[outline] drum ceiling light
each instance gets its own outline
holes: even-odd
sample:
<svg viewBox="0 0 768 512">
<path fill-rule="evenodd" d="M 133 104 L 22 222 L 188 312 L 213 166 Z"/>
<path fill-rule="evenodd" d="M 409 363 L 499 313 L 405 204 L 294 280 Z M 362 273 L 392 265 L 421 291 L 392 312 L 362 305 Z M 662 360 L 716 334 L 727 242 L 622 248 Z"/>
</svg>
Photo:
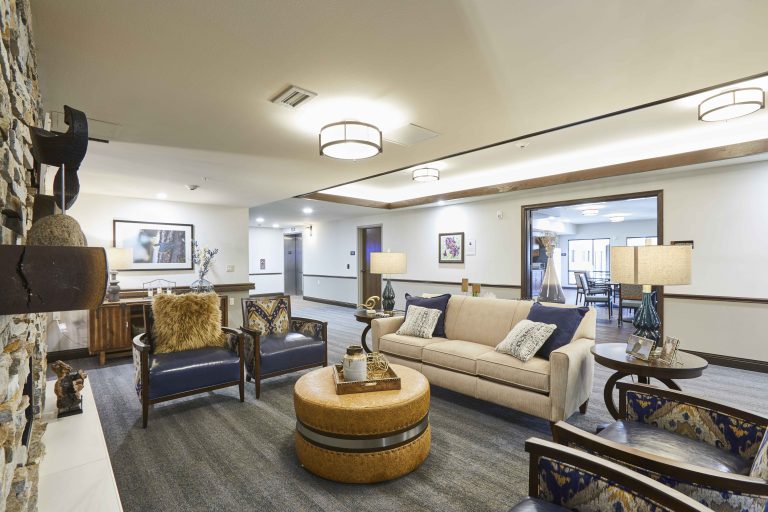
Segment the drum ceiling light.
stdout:
<svg viewBox="0 0 768 512">
<path fill-rule="evenodd" d="M 720 121 L 732 119 L 745 116 L 765 107 L 764 90 L 754 87 L 752 88 L 745 88 L 735 89 L 723 92 L 708 98 L 700 103 L 698 111 L 698 117 L 700 121 Z"/>
<path fill-rule="evenodd" d="M 320 154 L 334 158 L 348 160 L 358 160 L 372 157 L 382 152 L 382 133 L 376 126 L 366 123 L 354 121 L 343 121 L 326 125 L 320 131 L 319 136 Z"/>
<path fill-rule="evenodd" d="M 412 177 L 413 181 L 422 182 L 439 181 L 439 170 L 435 168 L 423 167 L 424 168 L 419 168 L 412 171 Z"/>
</svg>

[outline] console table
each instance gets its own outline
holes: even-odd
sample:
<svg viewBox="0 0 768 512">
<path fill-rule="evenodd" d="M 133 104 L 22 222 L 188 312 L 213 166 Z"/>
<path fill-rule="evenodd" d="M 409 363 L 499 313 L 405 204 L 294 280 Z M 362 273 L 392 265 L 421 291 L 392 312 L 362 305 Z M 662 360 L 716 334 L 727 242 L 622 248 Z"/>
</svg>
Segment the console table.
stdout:
<svg viewBox="0 0 768 512">
<path fill-rule="evenodd" d="M 144 331 L 143 306 L 151 304 L 152 299 L 148 297 L 122 299 L 118 302 L 104 302 L 96 309 L 89 311 L 89 327 L 88 348 L 90 355 L 99 355 L 99 364 L 103 365 L 106 361 L 106 353 L 123 352 L 131 349 L 131 343 L 134 335 Z M 220 306 L 222 313 L 222 326 L 228 326 L 228 299 L 227 295 L 220 295 Z"/>
</svg>

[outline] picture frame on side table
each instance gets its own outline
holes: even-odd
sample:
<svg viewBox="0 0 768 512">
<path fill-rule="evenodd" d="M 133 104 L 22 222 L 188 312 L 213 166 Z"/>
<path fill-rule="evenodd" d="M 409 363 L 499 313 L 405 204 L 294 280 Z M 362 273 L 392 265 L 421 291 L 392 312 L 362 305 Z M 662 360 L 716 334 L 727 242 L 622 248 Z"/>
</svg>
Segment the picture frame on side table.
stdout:
<svg viewBox="0 0 768 512">
<path fill-rule="evenodd" d="M 192 251 L 192 242 L 194 238 L 194 226 L 190 224 L 184 224 L 122 220 L 115 219 L 113 223 L 113 246 L 119 248 L 128 248 L 132 250 L 131 267 L 120 271 L 153 270 L 193 270 Z"/>
<path fill-rule="evenodd" d="M 650 355 L 654 345 L 654 340 L 634 335 L 631 334 L 627 342 L 627 348 L 626 350 L 628 354 L 638 359 L 646 361 L 650 359 Z"/>
<path fill-rule="evenodd" d="M 456 232 L 452 233 L 439 233 L 439 263 L 456 263 L 460 264 L 464 263 L 465 249 L 465 239 L 464 232 Z"/>
<path fill-rule="evenodd" d="M 680 341 L 680 339 L 669 336 L 665 336 L 661 349 L 661 352 L 659 356 L 659 360 L 667 364 L 671 365 L 675 363 L 677 358 L 677 353 Z"/>
</svg>

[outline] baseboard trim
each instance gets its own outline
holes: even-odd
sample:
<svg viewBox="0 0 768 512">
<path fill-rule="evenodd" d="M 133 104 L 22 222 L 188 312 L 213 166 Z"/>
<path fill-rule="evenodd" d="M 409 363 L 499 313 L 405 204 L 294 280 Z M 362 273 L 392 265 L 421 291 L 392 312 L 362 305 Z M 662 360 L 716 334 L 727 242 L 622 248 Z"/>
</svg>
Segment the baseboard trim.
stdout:
<svg viewBox="0 0 768 512">
<path fill-rule="evenodd" d="M 307 301 L 317 302 L 320 303 L 339 306 L 348 308 L 357 309 L 357 305 L 353 303 L 346 302 L 320 298 L 307 296 L 303 296 L 302 298 Z"/>
<path fill-rule="evenodd" d="M 62 361 L 84 358 L 91 357 L 87 348 L 79 348 L 75 349 L 48 352 L 47 357 L 48 361 L 64 360 Z"/>
<path fill-rule="evenodd" d="M 687 350 L 684 351 L 703 358 L 713 365 L 721 366 L 764 373 L 768 373 L 768 361 L 763 361 L 709 353 Z"/>
</svg>

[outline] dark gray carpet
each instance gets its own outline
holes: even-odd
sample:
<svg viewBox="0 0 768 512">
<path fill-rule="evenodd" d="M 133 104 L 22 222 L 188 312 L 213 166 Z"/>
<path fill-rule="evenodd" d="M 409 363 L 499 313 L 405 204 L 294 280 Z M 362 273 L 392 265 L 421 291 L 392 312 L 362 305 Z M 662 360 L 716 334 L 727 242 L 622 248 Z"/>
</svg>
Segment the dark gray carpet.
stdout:
<svg viewBox="0 0 768 512">
<path fill-rule="evenodd" d="M 294 420 L 291 389 L 301 373 L 264 381 L 261 401 L 255 401 L 252 384 L 247 387 L 245 404 L 238 402 L 236 388 L 154 406 L 147 431 L 140 428 L 140 405 L 133 391 L 132 366 L 128 359 L 118 359 L 101 368 L 90 368 L 89 373 L 123 505 L 126 511 L 305 511 L 359 511 L 442 510 L 493 511 L 506 510 L 527 494 L 528 469 L 523 440 L 532 436 L 549 438 L 549 422 L 434 387 L 430 415 L 433 431 L 431 455 L 416 472 L 391 482 L 365 486 L 338 484 L 313 476 L 298 466 L 293 446 Z M 711 366 L 700 379 L 680 382 L 685 390 L 756 411 L 766 412 L 768 400 L 763 391 L 768 385 L 768 375 Z M 330 320 L 331 360 L 339 358 L 343 347 L 358 340 L 362 325 L 354 322 L 348 309 L 298 301 L 293 314 Z M 587 415 L 574 415 L 569 422 L 591 431 L 598 423 L 611 420 L 602 402 L 602 387 L 610 372 L 597 366 L 595 386 Z M 92 367 L 91 360 L 73 361 L 75 367 Z"/>
</svg>

